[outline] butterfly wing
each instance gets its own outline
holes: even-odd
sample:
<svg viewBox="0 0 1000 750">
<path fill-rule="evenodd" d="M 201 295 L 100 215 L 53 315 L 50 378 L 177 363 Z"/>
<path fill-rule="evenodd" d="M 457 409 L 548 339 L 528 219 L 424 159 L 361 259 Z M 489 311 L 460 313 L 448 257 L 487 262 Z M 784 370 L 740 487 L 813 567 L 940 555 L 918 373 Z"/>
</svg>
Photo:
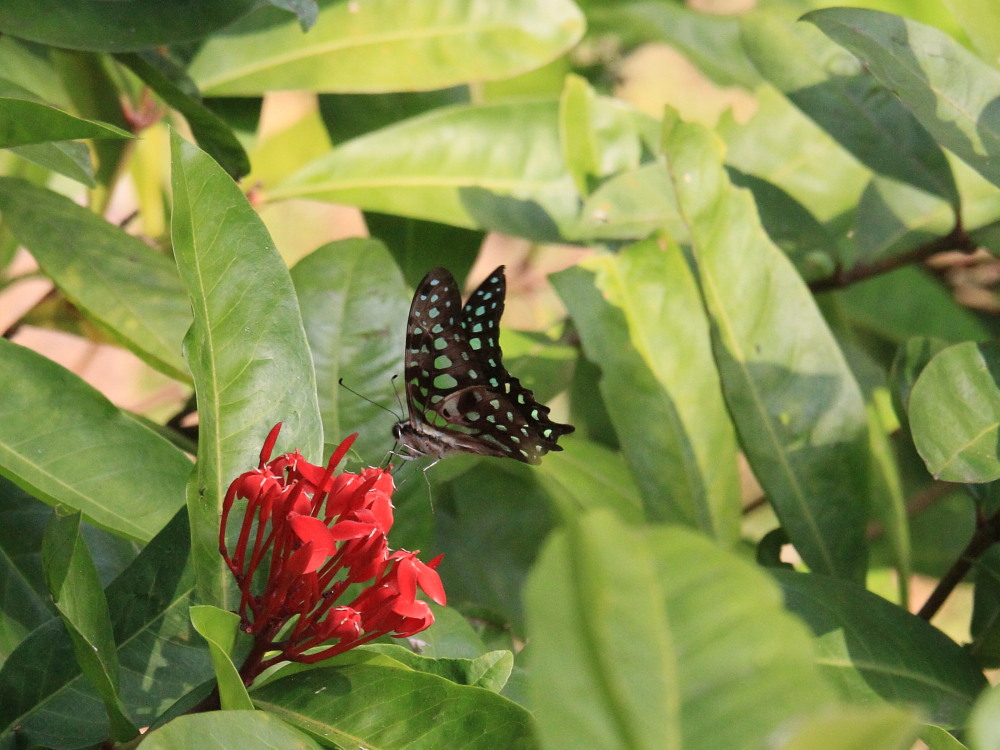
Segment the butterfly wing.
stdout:
<svg viewBox="0 0 1000 750">
<path fill-rule="evenodd" d="M 504 266 L 500 266 L 479 286 L 463 308 L 458 287 L 449 271 L 439 267 L 428 273 L 417 287 L 410 310 L 406 337 L 405 390 L 409 419 L 396 427 L 397 437 L 414 452 L 441 457 L 457 452 L 513 458 L 535 464 L 546 451 L 562 449 L 556 443 L 559 436 L 572 431 L 574 427 L 553 422 L 547 418 L 548 408 L 536 402 L 532 394 L 504 369 L 498 340 L 499 322 L 504 306 L 505 289 Z"/>
</svg>

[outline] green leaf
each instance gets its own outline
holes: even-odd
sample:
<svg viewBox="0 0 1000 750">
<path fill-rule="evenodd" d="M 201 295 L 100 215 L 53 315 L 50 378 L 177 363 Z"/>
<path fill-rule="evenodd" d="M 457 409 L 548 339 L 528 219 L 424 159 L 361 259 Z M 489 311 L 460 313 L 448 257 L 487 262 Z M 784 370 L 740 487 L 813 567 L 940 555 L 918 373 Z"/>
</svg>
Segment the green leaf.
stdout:
<svg viewBox="0 0 1000 750">
<path fill-rule="evenodd" d="M 136 2 L 93 3 L 88 0 L 5 0 L 0 9 L 0 32 L 44 44 L 72 49 L 102 51 L 132 51 L 158 45 L 199 39 L 235 20 L 256 4 L 252 0 L 214 0 L 210 4 L 197 0 L 173 0 L 165 4 Z"/>
<path fill-rule="evenodd" d="M 119 342 L 154 367 L 180 379 L 191 378 L 181 354 L 181 341 L 191 321 L 190 306 L 174 264 L 169 258 L 67 198 L 18 178 L 0 177 L 0 211 L 17 238 L 29 249 L 44 271 L 73 303 Z"/>
<path fill-rule="evenodd" d="M 343 240 L 325 245 L 300 261 L 291 272 L 302 312 L 303 321 L 316 371 L 317 389 L 328 453 L 344 438 L 355 431 L 360 433 L 352 449 L 366 466 L 377 464 L 391 445 L 390 430 L 397 402 L 392 377 L 399 372 L 409 297 L 401 276 L 385 247 L 379 241 L 358 238 Z M 354 395 L 339 384 L 340 378 L 362 396 Z"/>
<path fill-rule="evenodd" d="M 566 78 L 560 101 L 560 139 L 564 159 L 578 191 L 583 197 L 590 193 L 590 184 L 600 173 L 600 155 L 592 121 L 592 103 L 596 94 L 582 77 L 571 75 Z"/>
<path fill-rule="evenodd" d="M 81 142 L 65 141 L 29 145 L 9 148 L 10 152 L 27 161 L 66 176 L 88 187 L 95 187 L 94 171 L 87 145 Z"/>
<path fill-rule="evenodd" d="M 20 643 L 35 629 L 52 618 L 55 613 L 42 571 L 39 553 L 43 531 L 53 513 L 52 509 L 33 498 L 8 480 L 0 478 L 0 580 L 7 582 L 0 594 L 0 666 Z"/>
<path fill-rule="evenodd" d="M 449 269 L 457 279 L 462 280 L 466 278 L 481 248 L 484 238 L 483 232 L 438 223 L 366 211 L 364 218 L 371 236 L 380 240 L 387 246 L 397 266 L 401 269 L 408 288 L 407 297 L 411 297 L 409 290 L 415 289 L 429 269 L 436 266 L 442 266 Z"/>
<path fill-rule="evenodd" d="M 135 138 L 131 134 L 112 125 L 75 117 L 53 107 L 37 102 L 15 97 L 8 93 L 0 96 L 0 148 L 88 138 Z M 8 88 L 0 82 L 0 92 Z"/>
<path fill-rule="evenodd" d="M 906 106 L 939 143 L 953 152 L 994 184 L 1000 185 L 1000 116 L 994 103 L 1000 95 L 1000 71 L 984 63 L 960 44 L 938 29 L 887 13 L 859 8 L 833 8 L 810 12 L 802 18 L 814 23 L 829 37 L 856 55 L 877 80 Z"/>
<path fill-rule="evenodd" d="M 734 186 L 746 188 L 752 193 L 763 226 L 771 240 L 787 255 L 803 278 L 808 281 L 829 276 L 835 271 L 841 256 L 841 252 L 834 237 L 827 229 L 809 210 L 781 188 L 771 182 L 743 172 L 733 167 L 727 167 L 727 173 Z"/>
<path fill-rule="evenodd" d="M 320 461 L 321 430 L 314 371 L 294 291 L 287 270 L 259 218 L 235 183 L 207 155 L 172 133 L 172 182 L 173 192 L 172 237 L 175 256 L 194 309 L 194 322 L 184 342 L 196 388 L 199 416 L 197 477 L 189 489 L 189 504 L 194 530 L 193 548 L 203 600 L 234 607 L 225 594 L 230 575 L 218 552 L 218 518 L 226 487 L 238 475 L 257 466 L 261 444 L 275 422 L 285 423 L 275 455 L 293 448 L 315 461 Z"/>
<path fill-rule="evenodd" d="M 869 470 L 866 418 L 860 390 L 843 356 L 804 283 L 784 255 L 770 241 L 760 225 L 749 194 L 731 186 L 721 165 L 721 145 L 702 127 L 674 123 L 665 140 L 669 173 L 690 238 L 696 276 L 711 320 L 712 345 L 726 400 L 749 462 L 797 551 L 813 571 L 856 579 L 862 577 L 866 562 L 865 532 Z"/>
<path fill-rule="evenodd" d="M 42 546 L 43 564 L 50 592 L 59 615 L 71 638 L 77 662 L 85 675 L 101 696 L 109 716 L 114 738 L 118 741 L 126 741 L 138 735 L 138 729 L 129 718 L 120 694 L 119 667 L 107 603 L 92 559 L 80 534 L 80 516 L 79 512 L 66 516 L 55 516 L 46 531 Z"/>
<path fill-rule="evenodd" d="M 578 196 L 562 159 L 558 139 L 558 104 L 552 100 L 525 100 L 485 105 L 452 107 L 427 113 L 347 142 L 309 164 L 267 192 L 269 199 L 305 198 L 356 205 L 366 210 L 403 215 L 469 228 L 481 227 L 542 240 L 559 238 L 559 225 L 576 219 Z"/>
<path fill-rule="evenodd" d="M 944 0 L 944 4 L 951 12 L 982 58 L 987 61 L 997 61 L 1000 57 L 1000 6 L 990 0 Z"/>
<path fill-rule="evenodd" d="M 149 52 L 116 55 L 116 59 L 131 70 L 165 102 L 183 115 L 200 147 L 211 156 L 236 180 L 244 176 L 251 170 L 248 156 L 232 131 L 221 118 L 204 105 L 198 97 L 184 88 L 194 87 L 181 69 L 175 67 L 166 56 Z"/>
<path fill-rule="evenodd" d="M 948 346 L 947 342 L 934 337 L 913 337 L 900 346 L 893 361 L 889 374 L 889 382 L 892 389 L 893 406 L 898 418 L 905 423 L 908 421 L 909 404 L 913 386 L 922 371 L 934 356 Z"/>
<path fill-rule="evenodd" d="M 814 667 L 811 642 L 800 624 L 782 610 L 778 591 L 762 571 L 693 532 L 674 526 L 645 531 L 631 530 L 605 510 L 584 515 L 549 539 L 529 579 L 525 595 L 529 629 L 531 695 L 543 747 L 731 749 L 763 747 L 778 727 L 811 714 L 831 700 L 829 689 Z"/>
<path fill-rule="evenodd" d="M 376 644 L 361 647 L 366 651 L 390 656 L 396 661 L 414 670 L 437 675 L 457 684 L 480 687 L 499 693 L 505 685 L 514 665 L 514 656 L 512 652 L 503 650 L 486 653 L 474 659 L 462 658 L 431 658 L 416 654 L 404 647 L 392 644 Z M 359 654 L 355 650 L 352 654 Z"/>
<path fill-rule="evenodd" d="M 827 40 L 813 28 L 802 24 L 791 24 L 775 14 L 758 13 L 745 15 L 742 20 L 742 41 L 748 55 L 761 73 L 796 105 L 864 164 L 876 172 L 912 185 L 944 199 L 956 207 L 959 201 L 955 181 L 943 152 L 924 128 L 905 107 L 863 69 L 855 58 Z"/>
<path fill-rule="evenodd" d="M 1000 478 L 1000 387 L 1000 344 L 965 342 L 945 349 L 932 358 L 916 380 L 910 395 L 909 420 L 915 446 L 934 476 L 945 481 L 984 483 Z"/>
<path fill-rule="evenodd" d="M 1000 665 L 1000 546 L 994 545 L 974 561 L 975 575 L 974 603 L 970 628 L 972 641 L 969 645 L 969 652 L 983 668 L 995 668 Z"/>
<path fill-rule="evenodd" d="M 350 666 L 313 669 L 269 682 L 251 693 L 255 705 L 322 740 L 347 746 L 390 747 L 436 750 L 455 747 L 488 750 L 531 747 L 531 720 L 527 711 L 493 692 L 476 687 L 461 686 L 431 674 L 381 665 L 360 664 Z"/>
<path fill-rule="evenodd" d="M 940 338 L 953 343 L 969 339 L 982 340 L 991 336 L 987 327 L 968 309 L 958 304 L 952 293 L 921 269 L 905 267 L 852 286 L 837 293 L 844 314 L 856 327 L 874 333 L 890 342 L 900 344 L 914 336 L 927 336 Z"/>
<path fill-rule="evenodd" d="M 760 82 L 760 76 L 741 48 L 738 13 L 720 13 L 700 11 L 683 4 L 632 0 L 626 3 L 587 3 L 588 33 L 600 40 L 602 33 L 620 37 L 628 47 L 638 46 L 644 42 L 664 41 L 676 49 L 713 80 L 721 84 L 734 84 L 753 90 Z"/>
<path fill-rule="evenodd" d="M 573 435 L 570 450 L 551 454 L 534 470 L 539 480 L 564 518 L 570 518 L 584 511 L 600 508 L 610 509 L 621 519 L 638 525 L 646 519 L 639 490 L 621 453 Z"/>
<path fill-rule="evenodd" d="M 515 633 L 523 633 L 521 585 L 553 523 L 552 501 L 535 475 L 534 468 L 515 461 L 456 457 L 431 471 L 432 489 L 428 491 L 416 468 L 408 479 L 396 480 L 401 489 L 408 482 L 414 495 L 393 500 L 402 511 L 418 503 L 424 513 L 428 512 L 428 492 L 433 506 L 433 520 L 435 525 L 434 550 L 446 554 L 439 569 L 450 600 L 467 602 L 499 617 Z M 416 545 L 396 535 L 400 521 L 393 528 L 393 544 L 413 549 Z M 455 472 L 449 480 L 441 478 L 445 468 Z M 551 455 L 543 464 L 559 456 Z"/>
<path fill-rule="evenodd" d="M 918 248 L 949 233 L 955 222 L 954 209 L 939 198 L 905 184 L 876 176 L 869 184 L 863 194 L 855 212 L 851 234 L 857 254 L 856 261 L 870 261 L 881 256 L 901 253 Z"/>
<path fill-rule="evenodd" d="M 790 731 L 791 738 L 774 746 L 781 750 L 912 750 L 919 726 L 918 719 L 911 713 L 889 705 L 863 710 L 855 708 L 842 708 L 834 712 L 807 720 Z"/>
<path fill-rule="evenodd" d="M 970 750 L 988 750 L 997 746 L 1000 741 L 1000 688 L 992 687 L 980 696 L 969 719 L 967 734 Z"/>
<path fill-rule="evenodd" d="M 231 750 L 236 747 L 251 750 L 255 748 L 280 748 L 284 750 L 317 750 L 326 745 L 321 745 L 275 716 L 261 712 L 239 711 L 222 711 L 182 716 L 151 732 L 143 738 L 143 746 L 149 750 L 175 750 L 182 747 L 197 748 L 201 750 Z"/>
<path fill-rule="evenodd" d="M 786 607 L 805 621 L 815 635 L 819 650 L 818 661 L 825 675 L 835 684 L 846 699 L 861 705 L 869 705 L 874 702 L 917 706 L 937 723 L 950 727 L 962 726 L 975 697 L 988 684 L 968 654 L 957 644 L 924 620 L 851 583 L 819 575 L 772 570 L 772 574 L 784 590 Z"/>
<path fill-rule="evenodd" d="M 846 152 L 836 141 L 778 92 L 767 86 L 757 92 L 757 110 L 747 123 L 738 123 L 730 116 L 722 116 L 716 132 L 727 142 L 726 164 L 773 183 L 799 202 L 821 222 L 825 223 L 853 211 L 863 190 L 871 178 L 871 172 Z"/>
<path fill-rule="evenodd" d="M 635 245 L 618 255 L 599 258 L 553 277 L 556 288 L 566 303 L 581 334 L 586 357 L 601 367 L 600 389 L 636 484 L 640 487 L 648 519 L 680 522 L 702 530 L 727 545 L 738 537 L 739 500 L 735 435 L 724 405 L 708 339 L 708 328 L 695 283 L 682 253 L 678 247 L 662 247 L 652 240 Z"/>
<path fill-rule="evenodd" d="M 866 406 L 869 442 L 872 465 L 872 479 L 873 515 L 880 523 L 889 543 L 898 583 L 898 600 L 904 604 L 909 601 L 909 582 L 913 572 L 912 545 L 903 484 L 895 452 L 889 436 L 896 426 L 889 427 L 876 402 L 868 402 Z"/>
<path fill-rule="evenodd" d="M 188 562 L 190 534 L 186 510 L 182 510 L 106 589 L 108 611 L 112 613 L 123 701 L 139 725 L 152 725 L 166 708 L 213 676 L 208 653 L 192 630 L 188 615 L 195 578 Z M 30 634 L 0 669 L 0 729 L 17 724 L 20 737 L 30 745 L 71 748 L 94 744 L 105 740 L 109 731 L 104 705 L 82 675 L 73 654 L 72 642 L 57 617 Z"/>
<path fill-rule="evenodd" d="M 664 229 L 674 236 L 680 236 L 684 231 L 672 196 L 673 190 L 661 163 L 651 163 L 621 173 L 606 180 L 586 198 L 573 225 L 567 229 L 567 237 L 579 241 L 588 240 L 643 239 L 658 230 Z"/>
<path fill-rule="evenodd" d="M 253 710 L 253 705 L 238 671 L 232 659 L 236 635 L 239 630 L 240 618 L 237 614 L 207 605 L 192 606 L 190 612 L 192 624 L 199 634 L 208 642 L 219 691 L 221 705 L 224 710 Z"/>
<path fill-rule="evenodd" d="M 0 340 L 0 412 L 6 416 L 0 423 L 0 472 L 41 500 L 81 511 L 92 524 L 143 542 L 152 538 L 183 503 L 184 485 L 192 466 L 180 450 L 111 404 L 105 397 L 69 371 L 29 349 Z"/>
<path fill-rule="evenodd" d="M 943 728 L 933 725 L 925 725 L 920 735 L 920 739 L 928 746 L 928 750 L 966 750 L 966 746 L 960 742 L 953 736 Z"/>
<path fill-rule="evenodd" d="M 360 6 L 336 2 L 324 5 L 310 34 L 303 35 L 295 20 L 210 39 L 191 62 L 190 74 L 208 95 L 243 96 L 284 89 L 303 89 L 319 92 L 365 93 L 437 89 L 465 82 L 507 78 L 541 66 L 569 50 L 584 32 L 583 16 L 570 0 L 516 0 L 495 5 L 473 6 L 459 0 L 443 0 L 431 12 L 420 6 L 400 5 L 392 0 L 369 0 Z"/>
</svg>

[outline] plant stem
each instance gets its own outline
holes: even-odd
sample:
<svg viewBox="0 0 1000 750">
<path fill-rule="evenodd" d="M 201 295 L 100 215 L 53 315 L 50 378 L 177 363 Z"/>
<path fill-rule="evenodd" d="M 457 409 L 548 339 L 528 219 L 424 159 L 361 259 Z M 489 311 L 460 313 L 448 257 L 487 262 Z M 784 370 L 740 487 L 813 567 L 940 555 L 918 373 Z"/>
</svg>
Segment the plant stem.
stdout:
<svg viewBox="0 0 1000 750">
<path fill-rule="evenodd" d="M 809 289 L 815 293 L 836 290 L 873 277 L 913 264 L 922 262 L 939 252 L 956 251 L 971 253 L 976 250 L 976 245 L 958 222 L 949 234 L 931 241 L 907 252 L 879 259 L 867 264 L 859 264 L 848 269 L 838 268 L 833 275 L 809 283 Z"/>
<path fill-rule="evenodd" d="M 963 552 L 941 579 L 936 587 L 918 613 L 919 617 L 929 621 L 937 612 L 954 589 L 966 576 L 974 563 L 987 549 L 1000 540 L 1000 510 L 986 521 L 978 523 L 976 530 Z"/>
</svg>

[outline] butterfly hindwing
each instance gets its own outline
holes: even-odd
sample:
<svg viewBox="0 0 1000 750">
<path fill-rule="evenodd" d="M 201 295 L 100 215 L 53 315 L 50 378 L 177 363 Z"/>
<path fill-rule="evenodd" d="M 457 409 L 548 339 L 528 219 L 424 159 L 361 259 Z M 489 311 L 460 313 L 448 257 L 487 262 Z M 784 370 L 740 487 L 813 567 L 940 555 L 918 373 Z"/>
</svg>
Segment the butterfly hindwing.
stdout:
<svg viewBox="0 0 1000 750">
<path fill-rule="evenodd" d="M 503 266 L 499 267 L 476 289 L 463 307 L 456 281 L 445 268 L 429 271 L 418 287 L 411 305 L 406 337 L 405 388 L 408 419 L 396 425 L 394 433 L 412 453 L 440 457 L 459 452 L 514 458 L 529 463 L 537 463 L 548 450 L 562 450 L 557 444 L 558 437 L 574 430 L 572 426 L 552 422 L 548 417 L 549 408 L 534 401 L 534 395 L 504 369 L 499 341 L 499 321 L 503 311 L 506 286 Z"/>
</svg>

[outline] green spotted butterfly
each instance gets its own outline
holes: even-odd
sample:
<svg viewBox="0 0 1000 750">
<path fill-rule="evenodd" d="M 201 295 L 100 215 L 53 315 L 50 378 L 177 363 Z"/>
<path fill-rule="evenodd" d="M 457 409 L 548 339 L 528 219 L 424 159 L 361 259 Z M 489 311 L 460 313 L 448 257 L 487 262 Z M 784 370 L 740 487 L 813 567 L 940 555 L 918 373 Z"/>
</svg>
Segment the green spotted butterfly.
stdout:
<svg viewBox="0 0 1000 750">
<path fill-rule="evenodd" d="M 437 460 L 460 453 L 512 458 L 535 465 L 547 451 L 563 450 L 557 443 L 559 436 L 575 431 L 572 425 L 557 423 L 548 418 L 549 408 L 535 401 L 533 394 L 504 369 L 498 336 L 507 285 L 502 264 L 477 288 L 462 307 L 459 289 L 451 273 L 442 267 L 431 270 L 418 285 L 410 307 L 405 340 L 405 395 L 408 418 L 393 425 L 393 436 L 409 451 L 403 458 L 433 457 Z"/>
</svg>

